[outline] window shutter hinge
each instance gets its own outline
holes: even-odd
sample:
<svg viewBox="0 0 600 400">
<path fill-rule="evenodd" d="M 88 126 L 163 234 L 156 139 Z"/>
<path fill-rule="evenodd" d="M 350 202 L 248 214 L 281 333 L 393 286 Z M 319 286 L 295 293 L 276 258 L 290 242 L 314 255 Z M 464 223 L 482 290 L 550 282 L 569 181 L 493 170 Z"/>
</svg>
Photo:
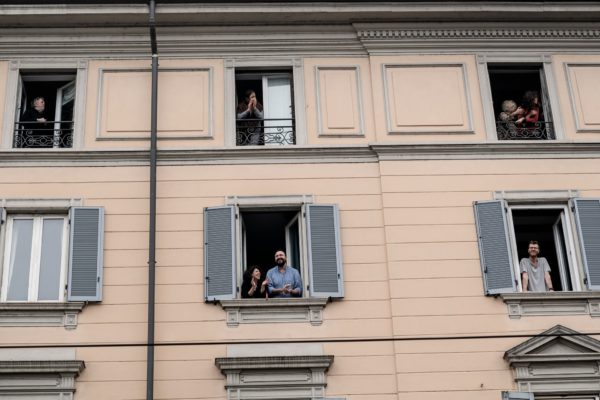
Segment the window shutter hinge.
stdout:
<svg viewBox="0 0 600 400">
<path fill-rule="evenodd" d="M 571 210 L 574 214 L 576 211 L 575 207 L 573 204 L 571 207 Z"/>
<path fill-rule="evenodd" d="M 97 277 L 97 281 L 99 284 L 100 280 L 100 276 Z"/>
</svg>

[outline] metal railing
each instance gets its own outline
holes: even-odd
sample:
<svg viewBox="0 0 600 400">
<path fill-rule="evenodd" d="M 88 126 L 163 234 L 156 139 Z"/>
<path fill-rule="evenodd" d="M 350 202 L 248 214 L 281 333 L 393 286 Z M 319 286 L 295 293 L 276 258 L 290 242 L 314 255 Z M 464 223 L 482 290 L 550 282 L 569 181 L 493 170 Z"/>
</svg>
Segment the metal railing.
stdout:
<svg viewBox="0 0 600 400">
<path fill-rule="evenodd" d="M 236 119 L 236 143 L 239 146 L 254 145 L 291 145 L 295 144 L 295 132 L 293 119 Z"/>
<path fill-rule="evenodd" d="M 512 121 L 496 121 L 496 125 L 497 135 L 499 140 L 550 140 L 555 139 L 552 122 L 544 121 L 539 121 L 535 123 L 531 123 L 517 124 Z"/>
<path fill-rule="evenodd" d="M 71 148 L 73 141 L 73 121 L 48 121 L 44 122 L 19 122 L 15 124 L 13 148 Z"/>
</svg>

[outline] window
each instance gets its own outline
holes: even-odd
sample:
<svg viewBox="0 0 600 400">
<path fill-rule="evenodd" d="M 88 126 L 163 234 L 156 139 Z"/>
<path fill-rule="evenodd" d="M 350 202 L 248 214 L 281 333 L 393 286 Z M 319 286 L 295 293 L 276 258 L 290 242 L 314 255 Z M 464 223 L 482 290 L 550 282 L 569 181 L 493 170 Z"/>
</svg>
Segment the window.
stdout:
<svg viewBox="0 0 600 400">
<path fill-rule="evenodd" d="M 236 106 L 236 145 L 240 146 L 253 145 L 277 146 L 284 145 L 291 145 L 296 143 L 295 132 L 295 121 L 293 99 L 293 83 L 291 70 L 244 70 L 235 72 Z"/>
<path fill-rule="evenodd" d="M 552 272 L 551 274 L 555 290 L 560 291 L 582 291 L 586 286 L 588 290 L 600 290 L 600 255 L 596 250 L 600 244 L 600 238 L 597 234 L 600 224 L 600 200 L 576 198 L 564 203 L 526 204 L 503 200 L 475 202 L 475 211 L 481 263 L 483 271 L 485 291 L 488 295 L 521 291 L 519 267 L 519 259 L 528 257 L 527 246 L 530 240 L 536 240 L 540 243 L 541 255 L 548 259 Z M 577 243 L 579 244 L 580 256 L 577 256 Z"/>
<path fill-rule="evenodd" d="M 2 248 L 2 285 L 0 295 L 0 300 L 7 303 L 20 302 L 100 301 L 101 296 L 102 237 L 103 209 L 93 207 L 71 207 L 69 214 L 36 214 L 7 213 L 0 208 Z"/>
<path fill-rule="evenodd" d="M 543 67 L 535 64 L 488 64 L 489 78 L 497 136 L 498 140 L 545 140 L 556 139 Z"/>
<path fill-rule="evenodd" d="M 17 107 L 16 112 L 13 144 L 13 148 L 71 148 L 73 141 L 74 112 L 76 85 L 76 71 L 70 70 L 48 72 L 31 70 L 32 71 L 21 71 L 17 92 Z"/>
<path fill-rule="evenodd" d="M 205 301 L 225 300 L 239 298 L 242 274 L 246 266 L 259 265 L 264 273 L 274 265 L 274 251 L 281 249 L 285 250 L 289 265 L 298 269 L 303 281 L 303 296 L 320 298 L 343 297 L 343 283 L 337 206 L 316 204 L 278 205 L 261 206 L 237 203 L 233 205 L 205 209 L 204 218 L 205 252 Z"/>
</svg>

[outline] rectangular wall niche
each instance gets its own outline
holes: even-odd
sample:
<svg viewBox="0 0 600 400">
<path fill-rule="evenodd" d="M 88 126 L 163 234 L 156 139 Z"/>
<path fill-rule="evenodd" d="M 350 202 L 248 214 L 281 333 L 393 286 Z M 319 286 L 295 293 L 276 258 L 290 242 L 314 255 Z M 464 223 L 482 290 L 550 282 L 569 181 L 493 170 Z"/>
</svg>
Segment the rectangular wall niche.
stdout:
<svg viewBox="0 0 600 400">
<path fill-rule="evenodd" d="M 384 65 L 384 79 L 388 128 L 388 133 L 473 133 L 469 96 L 467 91 L 465 68 L 463 64 L 444 65 Z"/>
<path fill-rule="evenodd" d="M 158 81 L 158 137 L 169 138 L 198 138 L 211 136 L 211 104 L 212 100 L 211 69 L 168 69 L 160 71 Z M 97 137 L 101 139 L 132 140 L 149 137 L 150 128 L 151 70 L 142 69 L 129 70 L 100 70 L 100 79 L 98 105 Z"/>
<path fill-rule="evenodd" d="M 583 65 L 566 65 L 570 95 L 570 99 L 574 115 L 577 132 L 591 132 L 600 133 L 600 91 L 597 90 L 600 88 L 600 65 L 583 64 Z"/>
</svg>

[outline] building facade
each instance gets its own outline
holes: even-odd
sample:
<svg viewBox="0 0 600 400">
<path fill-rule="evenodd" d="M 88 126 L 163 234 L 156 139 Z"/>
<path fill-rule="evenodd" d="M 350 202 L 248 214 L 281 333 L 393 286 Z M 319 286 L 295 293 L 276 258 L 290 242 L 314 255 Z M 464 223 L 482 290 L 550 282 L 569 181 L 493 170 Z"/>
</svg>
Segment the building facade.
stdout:
<svg viewBox="0 0 600 400">
<path fill-rule="evenodd" d="M 542 400 L 600 400 L 600 2 L 488 1 L 287 2 L 159 1 L 156 5 L 158 80 L 151 81 L 151 6 L 144 1 L 4 1 L 0 10 L 0 399 L 122 400 L 153 399 Z M 256 265 L 265 276 L 280 249 L 302 278 L 302 294 L 296 298 L 243 298 L 244 271 Z M 524 292 L 520 266 L 533 239 L 550 265 L 552 291 Z M 156 193 L 152 192 L 150 152 L 153 88 L 158 88 Z M 149 276 L 149 263 L 152 197 L 156 199 L 155 282 Z M 154 354 L 148 359 L 149 331 Z"/>
</svg>

